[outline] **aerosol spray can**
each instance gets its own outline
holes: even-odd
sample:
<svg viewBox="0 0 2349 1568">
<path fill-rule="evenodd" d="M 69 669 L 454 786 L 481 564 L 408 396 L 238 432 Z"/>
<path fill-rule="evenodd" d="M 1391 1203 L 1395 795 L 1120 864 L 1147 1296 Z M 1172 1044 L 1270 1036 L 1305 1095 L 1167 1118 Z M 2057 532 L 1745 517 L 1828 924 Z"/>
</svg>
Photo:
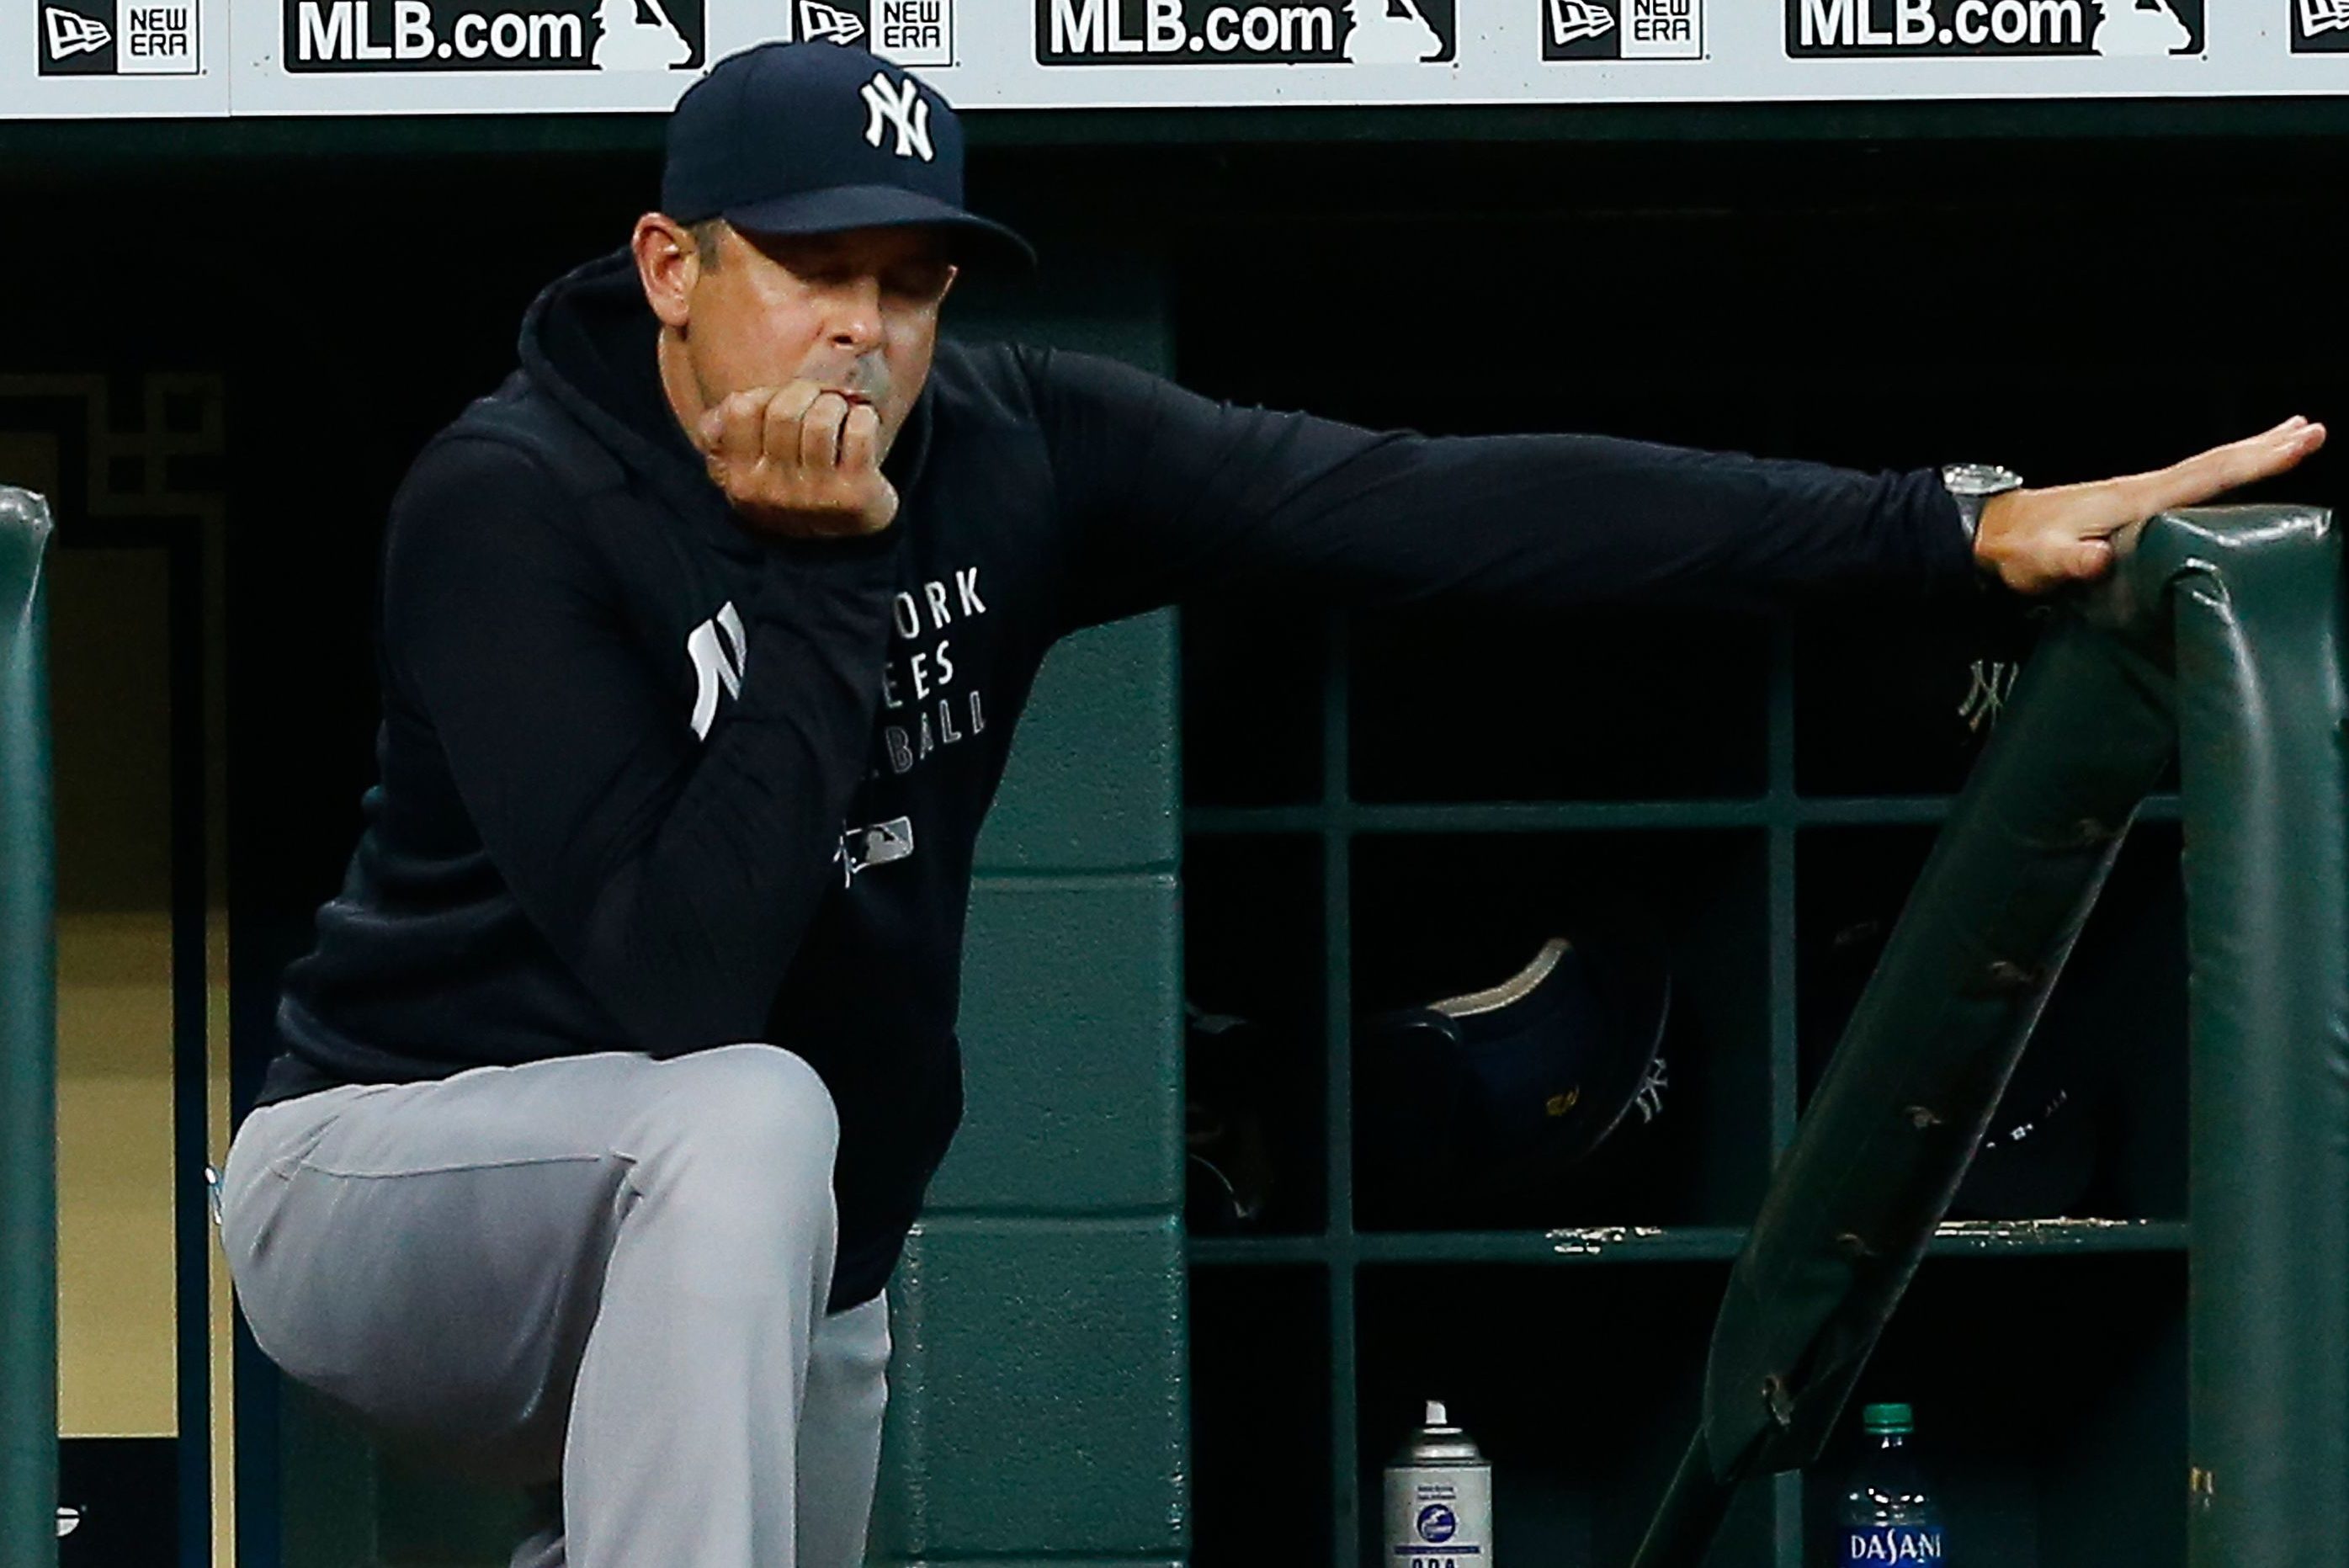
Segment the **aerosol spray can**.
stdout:
<svg viewBox="0 0 2349 1568">
<path fill-rule="evenodd" d="M 1384 1473 L 1386 1545 L 1385 1568 L 1489 1568 L 1492 1562 L 1491 1469 L 1474 1441 L 1449 1421 L 1443 1403 L 1428 1401 L 1423 1427 L 1408 1434 Z"/>
</svg>

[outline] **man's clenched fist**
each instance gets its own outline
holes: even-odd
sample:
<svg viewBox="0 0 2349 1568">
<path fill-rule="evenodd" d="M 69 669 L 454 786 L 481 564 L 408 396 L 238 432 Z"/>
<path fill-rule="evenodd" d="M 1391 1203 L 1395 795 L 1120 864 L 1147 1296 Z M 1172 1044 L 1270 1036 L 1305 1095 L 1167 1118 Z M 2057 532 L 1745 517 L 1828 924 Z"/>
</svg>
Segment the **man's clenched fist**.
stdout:
<svg viewBox="0 0 2349 1568">
<path fill-rule="evenodd" d="M 880 469 L 881 421 L 877 410 L 863 400 L 800 379 L 778 389 L 755 388 L 734 393 L 703 413 L 694 433 L 712 478 L 740 518 L 754 530 L 802 539 L 838 539 L 876 533 L 892 524 L 900 498 Z"/>
</svg>

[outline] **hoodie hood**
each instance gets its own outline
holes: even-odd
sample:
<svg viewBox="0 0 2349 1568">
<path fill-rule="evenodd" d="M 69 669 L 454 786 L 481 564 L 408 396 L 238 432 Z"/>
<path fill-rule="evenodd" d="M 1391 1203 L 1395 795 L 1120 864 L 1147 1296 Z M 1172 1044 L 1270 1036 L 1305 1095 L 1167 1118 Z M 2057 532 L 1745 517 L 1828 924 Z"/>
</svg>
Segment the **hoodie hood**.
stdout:
<svg viewBox="0 0 2349 1568">
<path fill-rule="evenodd" d="M 625 246 L 577 267 L 551 283 L 533 302 L 523 319 L 518 350 L 523 372 L 620 461 L 633 479 L 651 488 L 677 513 L 728 554 L 750 559 L 761 554 L 763 544 L 736 519 L 671 410 L 657 368 L 657 321 L 645 300 L 632 254 Z M 922 469 L 932 421 L 932 395 L 926 384 L 882 467 L 898 490 L 902 510 Z M 813 547 L 838 554 L 847 545 L 827 541 Z M 895 525 L 885 533 L 892 538 L 903 530 Z"/>
</svg>

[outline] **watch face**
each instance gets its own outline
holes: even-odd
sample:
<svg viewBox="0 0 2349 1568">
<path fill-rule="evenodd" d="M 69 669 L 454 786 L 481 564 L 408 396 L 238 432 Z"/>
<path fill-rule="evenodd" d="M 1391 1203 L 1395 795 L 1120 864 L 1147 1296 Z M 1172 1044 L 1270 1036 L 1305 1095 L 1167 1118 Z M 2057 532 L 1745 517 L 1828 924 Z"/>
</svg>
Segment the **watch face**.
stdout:
<svg viewBox="0 0 2349 1568">
<path fill-rule="evenodd" d="M 2000 465 L 1967 462 L 1949 464 L 1942 471 L 1943 484 L 1955 495 L 1984 496 L 2020 487 L 2023 482 L 2016 472 Z"/>
</svg>

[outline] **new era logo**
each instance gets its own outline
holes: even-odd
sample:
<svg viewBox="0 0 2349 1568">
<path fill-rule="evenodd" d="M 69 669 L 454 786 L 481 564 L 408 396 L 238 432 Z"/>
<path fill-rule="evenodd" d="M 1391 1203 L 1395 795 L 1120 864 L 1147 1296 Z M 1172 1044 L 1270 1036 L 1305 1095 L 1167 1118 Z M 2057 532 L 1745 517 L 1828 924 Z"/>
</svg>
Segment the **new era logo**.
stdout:
<svg viewBox="0 0 2349 1568">
<path fill-rule="evenodd" d="M 76 13 L 47 7 L 44 11 L 49 57 L 59 62 L 79 54 L 95 52 L 107 47 L 112 40 L 111 32 L 105 24 Z"/>
<path fill-rule="evenodd" d="M 2349 0 L 2287 0 L 2290 12 L 2290 48 L 2295 54 L 2349 54 Z"/>
<path fill-rule="evenodd" d="M 1581 40 L 1602 36 L 1615 26 L 1615 17 L 1596 0 L 1547 0 L 1550 40 L 1553 45 L 1561 46 Z"/>
<path fill-rule="evenodd" d="M 874 52 L 900 66 L 949 66 L 953 63 L 951 7 L 946 0 L 875 0 L 873 15 Z"/>
<path fill-rule="evenodd" d="M 952 0 L 786 0 L 780 9 L 785 38 L 865 47 L 901 67 L 951 66 L 954 62 Z"/>
<path fill-rule="evenodd" d="M 1692 59 L 1703 57 L 1702 0 L 1540 0 L 1543 9 L 1542 57 L 1547 61 Z"/>
<path fill-rule="evenodd" d="M 843 46 L 854 45 L 865 33 L 864 24 L 858 16 L 819 0 L 800 0 L 801 36 L 803 41 L 828 41 Z"/>
<path fill-rule="evenodd" d="M 36 9 L 40 39 L 37 71 L 44 76 L 107 75 L 195 75 L 200 73 L 201 20 L 197 0 L 45 0 Z"/>
</svg>

